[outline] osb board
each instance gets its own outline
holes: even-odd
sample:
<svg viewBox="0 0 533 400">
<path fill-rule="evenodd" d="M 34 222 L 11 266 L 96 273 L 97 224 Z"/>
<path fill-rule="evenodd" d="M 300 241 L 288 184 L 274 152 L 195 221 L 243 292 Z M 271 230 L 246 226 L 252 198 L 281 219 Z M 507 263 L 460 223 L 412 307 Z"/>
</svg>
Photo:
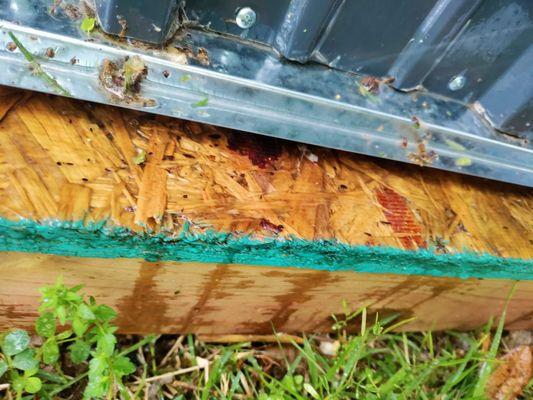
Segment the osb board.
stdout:
<svg viewBox="0 0 533 400">
<path fill-rule="evenodd" d="M 185 221 L 198 230 L 208 229 L 252 235 L 256 237 L 291 236 L 308 240 L 333 239 L 353 245 L 384 246 L 400 249 L 429 249 L 437 253 L 450 253 L 466 251 L 483 252 L 496 256 L 531 259 L 533 254 L 532 193 L 530 189 L 350 154 L 343 152 L 305 146 L 209 126 L 52 96 L 0 88 L 0 218 L 16 220 L 24 217 L 38 222 L 48 219 L 102 221 L 139 231 L 149 228 L 156 232 L 163 230 L 169 234 L 181 231 Z M 146 161 L 139 165 L 138 153 L 147 152 Z"/>
<path fill-rule="evenodd" d="M 330 315 L 343 313 L 343 299 L 351 311 L 365 305 L 373 321 L 375 311 L 383 316 L 398 313 L 400 319 L 415 317 L 403 330 L 432 329 L 436 330 L 453 328 L 464 329 L 476 328 L 486 323 L 491 316 L 499 317 L 514 283 L 510 281 L 424 277 L 346 272 L 314 271 L 290 268 L 255 267 L 238 265 L 161 262 L 153 263 L 136 259 L 114 259 L 80 258 L 24 253 L 3 253 L 0 267 L 0 330 L 16 326 L 29 328 L 33 323 L 39 298 L 38 288 L 55 282 L 57 276 L 62 275 L 67 285 L 86 284 L 85 291 L 119 311 L 118 324 L 122 332 L 139 333 L 181 333 L 192 332 L 208 335 L 241 334 L 272 334 L 273 330 L 286 333 L 325 332 L 330 330 L 333 322 Z M 507 328 L 512 329 L 533 329 L 533 281 L 517 282 L 507 310 Z"/>
</svg>

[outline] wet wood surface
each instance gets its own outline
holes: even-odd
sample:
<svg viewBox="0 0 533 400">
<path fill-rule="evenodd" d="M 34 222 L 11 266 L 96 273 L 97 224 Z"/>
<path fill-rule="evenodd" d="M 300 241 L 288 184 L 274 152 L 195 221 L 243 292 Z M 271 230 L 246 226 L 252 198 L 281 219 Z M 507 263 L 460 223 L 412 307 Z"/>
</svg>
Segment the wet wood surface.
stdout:
<svg viewBox="0 0 533 400">
<path fill-rule="evenodd" d="M 199 232 L 208 229 L 264 237 L 292 235 L 304 239 L 334 239 L 354 245 L 383 246 L 415 250 L 428 248 L 436 253 L 483 252 L 500 257 L 533 258 L 532 190 L 526 188 L 273 139 L 190 122 L 52 96 L 0 87 L 0 217 L 9 219 L 101 221 L 139 231 L 178 233 L 186 223 Z M 341 303 L 344 298 L 355 307 L 365 304 L 384 313 L 395 311 L 416 318 L 409 329 L 471 328 L 486 322 L 490 315 L 499 315 L 512 282 L 506 281 L 327 272 L 301 269 L 184 263 L 150 263 L 142 260 L 72 258 L 38 254 L 0 253 L 0 327 L 29 323 L 36 313 L 37 288 L 52 282 L 60 272 L 67 282 L 86 284 L 89 292 L 120 310 L 119 325 L 124 332 L 198 332 L 206 334 L 269 334 L 274 327 L 283 332 L 326 331 L 331 325 L 330 314 L 342 312 Z M 533 327 L 533 282 L 520 282 L 509 311 L 510 328 Z"/>
<path fill-rule="evenodd" d="M 352 312 L 365 305 L 373 322 L 375 311 L 384 316 L 398 313 L 398 320 L 415 317 L 413 321 L 403 327 L 407 330 L 432 329 L 469 329 L 485 325 L 491 316 L 497 317 L 501 314 L 507 297 L 514 283 L 510 281 L 424 277 L 346 272 L 329 272 L 289 268 L 257 267 L 238 265 L 161 262 L 154 263 L 132 259 L 98 259 L 22 253 L 4 253 L 0 268 L 0 330 L 13 326 L 32 327 L 39 298 L 38 288 L 46 284 L 53 284 L 58 275 L 62 275 L 67 285 L 86 284 L 85 291 L 93 295 L 101 302 L 112 306 L 119 311 L 118 323 L 122 332 L 141 333 L 157 332 L 166 333 L 194 332 L 205 335 L 246 334 L 271 334 L 275 331 L 285 333 L 328 332 L 333 324 L 332 315 L 343 316 L 343 300 Z M 518 282 L 507 312 L 507 328 L 512 329 L 533 328 L 533 281 Z"/>
</svg>

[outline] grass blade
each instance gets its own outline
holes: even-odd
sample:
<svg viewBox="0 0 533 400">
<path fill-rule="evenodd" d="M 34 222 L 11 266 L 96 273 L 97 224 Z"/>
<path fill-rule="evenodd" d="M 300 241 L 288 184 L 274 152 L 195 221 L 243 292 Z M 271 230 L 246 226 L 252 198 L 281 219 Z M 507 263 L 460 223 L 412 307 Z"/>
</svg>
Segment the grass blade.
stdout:
<svg viewBox="0 0 533 400">
<path fill-rule="evenodd" d="M 19 49 L 25 58 L 30 64 L 33 73 L 39 77 L 54 89 L 58 94 L 69 97 L 72 97 L 70 93 L 59 84 L 56 79 L 43 70 L 41 65 L 37 62 L 34 56 L 33 56 L 13 33 L 14 32 L 9 31 L 8 33 L 10 37 Z"/>
<path fill-rule="evenodd" d="M 492 371 L 492 367 L 493 363 L 496 358 L 502 335 L 505 322 L 507 309 L 510 301 L 516 289 L 516 281 L 512 287 L 507 297 L 504 308 L 500 317 L 496 331 L 488 353 L 488 360 L 482 364 L 478 381 L 474 389 L 473 394 L 473 398 L 480 398 L 484 396 L 486 385 Z"/>
</svg>

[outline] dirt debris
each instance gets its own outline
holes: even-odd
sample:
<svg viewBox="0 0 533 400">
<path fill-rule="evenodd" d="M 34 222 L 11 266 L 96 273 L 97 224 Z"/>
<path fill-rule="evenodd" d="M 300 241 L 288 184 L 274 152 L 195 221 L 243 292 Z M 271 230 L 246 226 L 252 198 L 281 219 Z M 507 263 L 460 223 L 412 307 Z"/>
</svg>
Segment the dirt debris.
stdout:
<svg viewBox="0 0 533 400">
<path fill-rule="evenodd" d="M 121 99 L 125 99 L 125 87 L 123 74 L 123 70 L 114 62 L 107 59 L 104 59 L 100 73 L 99 78 L 100 81 L 103 86 L 108 92 Z"/>
<path fill-rule="evenodd" d="M 166 50 L 167 52 L 178 55 L 182 57 L 185 56 L 186 60 L 190 59 L 195 61 L 202 65 L 209 65 L 210 61 L 208 53 L 206 49 L 202 47 L 195 49 L 193 47 L 186 45 L 185 46 L 179 45 L 169 45 Z"/>
<path fill-rule="evenodd" d="M 379 87 L 380 79 L 376 77 L 372 76 L 365 76 L 365 77 L 361 79 L 361 85 L 369 92 L 375 94 L 379 93 Z"/>
<path fill-rule="evenodd" d="M 48 47 L 50 48 L 47 48 L 45 52 L 45 56 L 49 58 L 54 58 L 55 56 L 55 51 L 52 47 Z"/>
<path fill-rule="evenodd" d="M 205 48 L 201 47 L 199 48 L 198 49 L 196 55 L 196 59 L 200 64 L 205 65 L 209 65 L 210 62 L 207 50 Z"/>
<path fill-rule="evenodd" d="M 513 348 L 521 346 L 533 346 L 533 330 L 518 330 L 510 332 L 507 338 L 507 344 L 509 348 Z"/>
<path fill-rule="evenodd" d="M 150 106 L 153 102 L 155 104 L 154 100 L 144 98 L 140 96 L 141 87 L 141 83 L 148 74 L 148 70 L 142 58 L 138 56 L 127 56 L 122 60 L 116 61 L 112 61 L 108 59 L 104 59 L 99 76 L 100 83 L 107 92 L 111 94 L 114 98 L 128 102 L 141 103 L 146 106 Z"/>
<path fill-rule="evenodd" d="M 82 12 L 79 7 L 76 6 L 72 4 L 65 4 L 61 7 L 63 12 L 69 19 L 73 20 L 77 20 L 81 18 L 82 16 Z"/>
<path fill-rule="evenodd" d="M 393 83 L 396 79 L 394 77 L 390 77 L 380 78 L 373 76 L 369 76 L 362 77 L 360 84 L 364 89 L 370 93 L 374 94 L 378 94 L 380 90 L 380 84 L 388 85 Z"/>
<path fill-rule="evenodd" d="M 410 152 L 407 157 L 412 162 L 417 164 L 421 166 L 431 166 L 438 157 L 437 153 L 435 151 L 431 150 L 428 151 L 424 142 L 420 142 L 417 146 L 417 152 Z"/>
<path fill-rule="evenodd" d="M 118 22 L 121 27 L 121 30 L 119 34 L 120 37 L 125 37 L 128 28 L 128 24 L 125 18 L 121 16 L 117 16 L 117 18 Z"/>
</svg>

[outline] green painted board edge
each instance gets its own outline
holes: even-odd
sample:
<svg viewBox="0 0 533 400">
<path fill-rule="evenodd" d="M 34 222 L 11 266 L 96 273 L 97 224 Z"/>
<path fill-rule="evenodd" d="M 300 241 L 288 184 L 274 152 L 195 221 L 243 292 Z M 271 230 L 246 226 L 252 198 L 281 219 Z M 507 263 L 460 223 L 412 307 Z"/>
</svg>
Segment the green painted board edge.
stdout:
<svg viewBox="0 0 533 400">
<path fill-rule="evenodd" d="M 256 265 L 261 266 L 294 267 L 320 270 L 419 275 L 441 277 L 511 279 L 516 280 L 533 280 L 533 259 L 505 258 L 465 251 L 458 254 L 436 254 L 430 250 L 411 251 L 379 246 L 352 246 L 333 240 L 312 241 L 295 238 L 255 238 L 251 236 L 211 231 L 196 233 L 189 231 L 187 226 L 177 235 L 137 233 L 125 228 L 110 225 L 107 221 L 85 224 L 81 221 L 74 222 L 51 220 L 39 222 L 25 219 L 14 221 L 0 217 L 0 251 L 43 253 L 69 256 L 103 258 L 139 258 L 149 260 Z"/>
</svg>

